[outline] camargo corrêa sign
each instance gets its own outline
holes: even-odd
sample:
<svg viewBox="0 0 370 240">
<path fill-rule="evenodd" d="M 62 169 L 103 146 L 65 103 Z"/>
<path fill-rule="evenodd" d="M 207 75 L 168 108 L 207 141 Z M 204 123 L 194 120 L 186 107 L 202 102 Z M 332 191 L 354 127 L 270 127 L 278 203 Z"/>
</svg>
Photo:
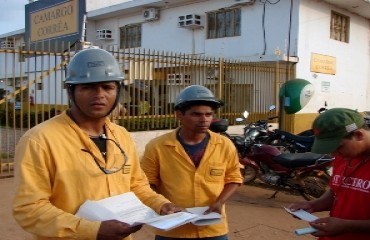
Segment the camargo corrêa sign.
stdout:
<svg viewBox="0 0 370 240">
<path fill-rule="evenodd" d="M 50 47 L 54 47 L 56 42 L 60 45 L 68 47 L 68 43 L 73 43 L 77 40 L 81 39 L 83 29 L 82 29 L 85 11 L 85 0 L 39 0 L 26 5 L 26 40 L 31 42 L 34 48 L 40 49 L 37 43 L 43 42 L 45 48 L 45 43 L 50 44 Z M 63 50 L 58 48 L 57 48 L 59 50 Z"/>
<path fill-rule="evenodd" d="M 312 53 L 311 56 L 311 72 L 315 72 L 320 73 L 336 75 L 336 58 L 331 56 L 324 55 L 315 53 Z"/>
<path fill-rule="evenodd" d="M 38 41 L 46 39 L 53 38 L 73 34 L 78 32 L 78 1 L 69 1 L 62 4 L 43 10 L 38 11 L 30 14 L 31 41 Z"/>
</svg>

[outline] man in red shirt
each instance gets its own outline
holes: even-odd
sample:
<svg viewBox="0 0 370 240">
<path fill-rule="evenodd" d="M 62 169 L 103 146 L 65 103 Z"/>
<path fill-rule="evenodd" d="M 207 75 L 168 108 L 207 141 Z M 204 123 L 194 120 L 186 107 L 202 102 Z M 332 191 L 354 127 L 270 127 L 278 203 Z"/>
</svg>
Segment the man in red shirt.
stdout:
<svg viewBox="0 0 370 240">
<path fill-rule="evenodd" d="M 330 210 L 330 216 L 317 219 L 309 224 L 318 231 L 312 234 L 322 240 L 346 240 L 350 239 L 363 240 L 370 240 L 370 163 L 370 131 L 364 120 L 363 116 L 354 110 L 343 108 L 334 108 L 323 113 L 314 120 L 313 127 L 315 135 L 315 141 L 311 152 L 318 153 L 332 153 L 335 158 L 333 162 L 333 172 L 330 183 L 330 188 L 321 198 L 311 201 L 291 204 L 289 208 L 293 211 L 301 209 L 311 212 L 325 211 Z"/>
</svg>

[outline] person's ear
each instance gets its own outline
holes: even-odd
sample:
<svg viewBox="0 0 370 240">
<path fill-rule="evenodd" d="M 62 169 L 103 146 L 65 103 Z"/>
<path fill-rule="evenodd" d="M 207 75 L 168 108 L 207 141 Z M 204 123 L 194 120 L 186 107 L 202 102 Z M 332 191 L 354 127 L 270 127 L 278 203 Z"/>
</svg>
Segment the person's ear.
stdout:
<svg viewBox="0 0 370 240">
<path fill-rule="evenodd" d="M 361 130 L 363 129 L 358 129 L 360 130 L 356 130 L 354 133 L 354 137 L 353 135 L 354 140 L 355 140 L 359 141 L 364 139 L 365 137 L 365 133 Z"/>
<path fill-rule="evenodd" d="M 181 111 L 180 110 L 176 110 L 175 113 L 176 118 L 179 120 L 180 120 L 183 115 Z"/>
</svg>

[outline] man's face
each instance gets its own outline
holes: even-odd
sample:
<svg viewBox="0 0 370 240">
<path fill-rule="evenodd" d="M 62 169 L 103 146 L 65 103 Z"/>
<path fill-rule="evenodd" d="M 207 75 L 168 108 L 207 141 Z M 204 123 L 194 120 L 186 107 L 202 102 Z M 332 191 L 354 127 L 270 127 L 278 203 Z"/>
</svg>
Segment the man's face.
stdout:
<svg viewBox="0 0 370 240">
<path fill-rule="evenodd" d="M 205 106 L 201 105 L 203 106 L 193 106 L 184 113 L 184 114 L 180 111 L 176 111 L 176 117 L 181 121 L 183 130 L 188 131 L 194 133 L 204 133 L 208 130 L 211 123 L 213 119 L 213 115 L 214 113 L 211 107 L 209 106 Z"/>
<path fill-rule="evenodd" d="M 74 95 L 75 103 L 78 107 L 81 114 L 90 118 L 98 118 L 105 117 L 109 112 L 112 108 L 115 102 L 117 94 L 118 87 L 116 83 L 112 81 L 113 82 L 106 82 L 90 84 L 84 84 L 76 85 L 74 91 Z"/>
<path fill-rule="evenodd" d="M 363 136 L 360 130 L 358 130 L 349 138 L 343 138 L 339 146 L 332 154 L 335 156 L 340 156 L 346 159 L 350 159 L 361 155 L 363 151 L 363 140 L 362 136 Z"/>
</svg>

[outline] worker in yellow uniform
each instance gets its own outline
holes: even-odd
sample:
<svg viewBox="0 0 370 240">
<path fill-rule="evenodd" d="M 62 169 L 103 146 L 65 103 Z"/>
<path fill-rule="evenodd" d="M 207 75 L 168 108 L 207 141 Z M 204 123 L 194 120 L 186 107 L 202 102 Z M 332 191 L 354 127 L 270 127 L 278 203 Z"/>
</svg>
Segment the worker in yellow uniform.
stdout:
<svg viewBox="0 0 370 240">
<path fill-rule="evenodd" d="M 239 166 L 238 155 L 235 147 L 229 139 L 221 135 L 209 131 L 209 127 L 213 118 L 214 111 L 222 105 L 222 101 L 216 98 L 210 90 L 200 85 L 192 85 L 181 91 L 175 101 L 175 113 L 177 118 L 181 123 L 181 127 L 171 132 L 151 140 L 146 146 L 141 165 L 148 178 L 152 188 L 178 206 L 183 208 L 200 207 L 207 207 L 205 213 L 217 212 L 222 214 L 222 222 L 206 226 L 197 226 L 190 223 L 169 231 L 154 230 L 156 235 L 156 240 L 194 239 L 221 240 L 227 240 L 228 226 L 225 211 L 225 202 L 236 190 L 242 184 L 242 179 Z"/>
<path fill-rule="evenodd" d="M 180 210 L 167 199 L 152 190 L 140 166 L 137 152 L 134 143 L 126 129 L 111 122 L 108 116 L 119 101 L 119 94 L 123 78 L 115 58 L 107 51 L 95 48 L 90 48 L 78 52 L 72 59 L 67 68 L 67 76 L 65 82 L 71 105 L 69 109 L 49 120 L 42 123 L 31 129 L 22 136 L 16 149 L 15 157 L 16 169 L 15 174 L 16 192 L 13 204 L 13 215 L 22 228 L 35 235 L 35 239 L 71 239 L 112 240 L 131 239 L 130 234 L 139 230 L 141 225 L 133 227 L 117 220 L 93 221 L 81 218 L 75 215 L 81 204 L 88 200 L 98 200 L 128 192 L 132 192 L 144 203 L 162 215 Z"/>
</svg>

